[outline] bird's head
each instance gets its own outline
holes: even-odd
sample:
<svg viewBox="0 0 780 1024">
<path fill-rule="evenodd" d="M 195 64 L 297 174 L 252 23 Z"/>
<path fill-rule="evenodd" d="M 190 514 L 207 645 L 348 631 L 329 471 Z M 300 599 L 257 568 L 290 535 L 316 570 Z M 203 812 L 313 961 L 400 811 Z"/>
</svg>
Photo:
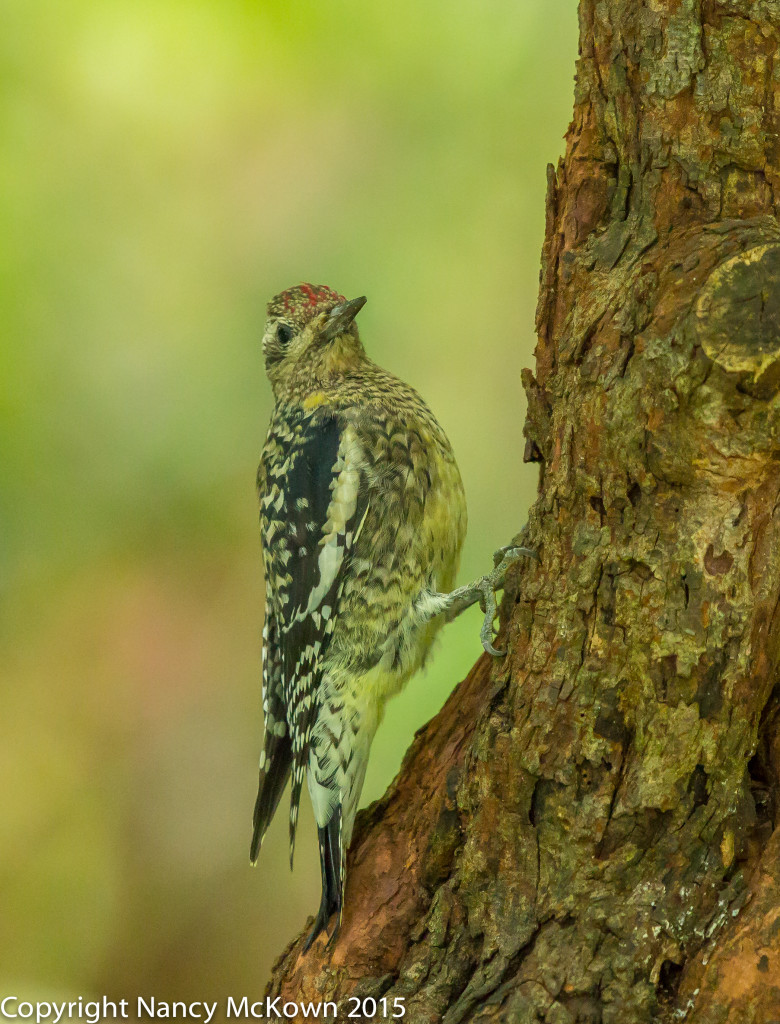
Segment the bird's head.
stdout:
<svg viewBox="0 0 780 1024">
<path fill-rule="evenodd" d="M 281 292 L 269 302 L 262 346 L 267 374 L 276 395 L 297 387 L 305 388 L 326 380 L 330 376 L 347 372 L 365 357 L 354 319 L 366 301 L 365 296 L 348 301 L 341 295 L 326 286 L 301 284 Z"/>
</svg>

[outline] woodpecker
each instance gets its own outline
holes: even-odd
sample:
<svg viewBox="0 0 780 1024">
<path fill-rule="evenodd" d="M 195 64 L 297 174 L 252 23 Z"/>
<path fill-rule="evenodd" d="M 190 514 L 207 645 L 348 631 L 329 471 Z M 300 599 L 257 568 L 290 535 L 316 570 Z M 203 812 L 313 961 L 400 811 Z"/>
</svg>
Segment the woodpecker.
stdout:
<svg viewBox="0 0 780 1024">
<path fill-rule="evenodd" d="M 321 903 L 304 950 L 326 929 L 332 914 L 338 915 L 329 944 L 335 941 L 341 921 L 347 852 L 373 738 L 387 702 L 424 663 L 441 624 L 478 600 L 486 613 L 481 635 L 486 651 L 498 655 L 491 643 L 496 594 L 510 563 L 530 550 L 510 547 L 497 552 L 494 570 L 470 585 L 453 590 L 468 519 L 463 486 L 448 438 L 418 392 L 372 362 L 365 353 L 355 321 L 366 297 L 349 300 L 328 287 L 301 284 L 276 295 L 268 305 L 262 348 L 275 405 L 257 476 L 266 591 L 262 688 L 264 735 L 250 855 L 253 864 L 289 778 L 291 782 L 289 833 L 291 868 L 301 788 L 306 779 L 317 825 L 322 882 Z"/>
</svg>

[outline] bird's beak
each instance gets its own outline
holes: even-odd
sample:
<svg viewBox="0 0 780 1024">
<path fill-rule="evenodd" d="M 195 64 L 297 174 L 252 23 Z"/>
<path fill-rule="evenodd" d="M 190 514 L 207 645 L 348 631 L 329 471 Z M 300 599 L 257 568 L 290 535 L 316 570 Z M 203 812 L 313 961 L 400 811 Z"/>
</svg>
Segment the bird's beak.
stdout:
<svg viewBox="0 0 780 1024">
<path fill-rule="evenodd" d="M 322 331 L 322 335 L 326 340 L 330 340 L 345 332 L 367 300 L 365 295 L 352 300 L 342 303 L 332 309 Z"/>
</svg>

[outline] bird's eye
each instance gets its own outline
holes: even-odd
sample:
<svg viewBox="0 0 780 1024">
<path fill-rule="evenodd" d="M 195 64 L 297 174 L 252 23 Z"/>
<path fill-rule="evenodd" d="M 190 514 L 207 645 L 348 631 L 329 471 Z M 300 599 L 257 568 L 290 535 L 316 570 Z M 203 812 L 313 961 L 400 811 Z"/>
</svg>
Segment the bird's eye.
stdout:
<svg viewBox="0 0 780 1024">
<path fill-rule="evenodd" d="M 291 339 L 293 334 L 292 328 L 288 325 L 280 322 L 277 327 L 277 338 L 280 344 L 287 345 Z"/>
</svg>

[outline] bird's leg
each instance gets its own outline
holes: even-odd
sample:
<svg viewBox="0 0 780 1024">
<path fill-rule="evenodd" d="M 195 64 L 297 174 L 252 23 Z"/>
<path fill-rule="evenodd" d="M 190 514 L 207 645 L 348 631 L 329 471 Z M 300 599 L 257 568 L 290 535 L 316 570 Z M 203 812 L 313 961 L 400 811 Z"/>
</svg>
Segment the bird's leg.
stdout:
<svg viewBox="0 0 780 1024">
<path fill-rule="evenodd" d="M 506 573 L 510 566 L 523 556 L 538 559 L 538 555 L 532 549 L 510 545 L 499 549 L 494 556 L 494 570 L 469 584 L 459 588 L 446 595 L 435 595 L 444 599 L 437 612 L 446 615 L 446 621 L 451 621 L 464 610 L 478 602 L 485 615 L 480 633 L 480 637 L 485 651 L 494 656 L 503 656 L 506 652 L 495 649 L 492 644 L 493 632 L 493 622 L 497 609 L 495 592 L 503 586 Z"/>
</svg>

